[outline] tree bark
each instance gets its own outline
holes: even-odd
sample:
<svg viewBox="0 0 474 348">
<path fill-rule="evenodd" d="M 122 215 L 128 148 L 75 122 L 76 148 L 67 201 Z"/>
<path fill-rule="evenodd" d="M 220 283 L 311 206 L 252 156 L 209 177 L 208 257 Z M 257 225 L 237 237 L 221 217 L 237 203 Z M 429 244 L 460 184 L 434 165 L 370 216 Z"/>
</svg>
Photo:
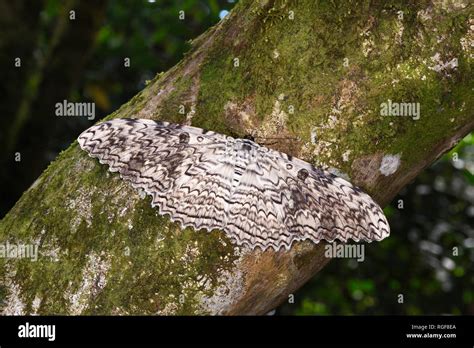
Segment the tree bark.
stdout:
<svg viewBox="0 0 474 348">
<path fill-rule="evenodd" d="M 194 41 L 192 49 L 178 65 L 151 81 L 146 88 L 107 118 L 126 117 L 158 119 L 188 124 L 239 137 L 251 134 L 260 142 L 281 151 L 331 169 L 367 191 L 381 206 L 385 205 L 422 170 L 450 148 L 474 127 L 472 87 L 474 25 L 467 1 L 419 1 L 410 3 L 357 1 L 261 1 L 240 1 L 227 17 Z M 1 258 L 0 293 L 1 311 L 6 314 L 263 314 L 274 308 L 324 267 L 328 260 L 324 255 L 324 244 L 296 243 L 289 252 L 251 250 L 234 246 L 222 232 L 196 232 L 189 228 L 184 230 L 151 207 L 149 197 L 144 198 L 97 161 L 88 157 L 75 142 L 52 163 L 1 222 L 0 235 L 3 242 L 39 244 L 39 260 Z M 381 116 L 381 107 L 390 100 L 395 103 L 420 103 L 420 117 Z"/>
</svg>

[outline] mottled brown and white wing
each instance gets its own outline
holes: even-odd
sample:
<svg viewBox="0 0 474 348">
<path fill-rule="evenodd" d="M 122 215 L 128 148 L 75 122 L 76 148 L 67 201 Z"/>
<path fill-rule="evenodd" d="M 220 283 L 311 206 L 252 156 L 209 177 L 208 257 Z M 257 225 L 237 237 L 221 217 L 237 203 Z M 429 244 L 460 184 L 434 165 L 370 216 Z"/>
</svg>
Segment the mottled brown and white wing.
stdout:
<svg viewBox="0 0 474 348">
<path fill-rule="evenodd" d="M 321 240 L 362 241 L 380 240 L 389 235 L 389 227 L 381 209 L 369 196 L 345 180 L 317 168 L 303 161 L 261 146 L 249 140 L 237 139 L 198 128 L 143 119 L 114 119 L 94 126 L 83 132 L 78 139 L 81 148 L 108 166 L 111 172 L 119 172 L 122 178 L 136 188 L 140 188 L 152 196 L 152 205 L 158 207 L 161 214 L 168 214 L 172 220 L 196 229 L 223 230 L 236 244 L 265 249 L 290 248 L 293 242 L 308 239 L 317 243 Z"/>
</svg>

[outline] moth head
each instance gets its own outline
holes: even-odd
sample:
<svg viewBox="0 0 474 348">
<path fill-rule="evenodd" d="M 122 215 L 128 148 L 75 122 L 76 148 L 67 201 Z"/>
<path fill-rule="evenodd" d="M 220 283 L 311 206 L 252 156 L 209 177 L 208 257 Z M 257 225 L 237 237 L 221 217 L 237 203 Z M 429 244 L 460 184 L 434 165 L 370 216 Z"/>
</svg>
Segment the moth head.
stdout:
<svg viewBox="0 0 474 348">
<path fill-rule="evenodd" d="M 253 135 L 249 134 L 246 135 L 242 138 L 248 140 L 249 140 L 253 142 L 255 142 L 255 137 Z"/>
</svg>

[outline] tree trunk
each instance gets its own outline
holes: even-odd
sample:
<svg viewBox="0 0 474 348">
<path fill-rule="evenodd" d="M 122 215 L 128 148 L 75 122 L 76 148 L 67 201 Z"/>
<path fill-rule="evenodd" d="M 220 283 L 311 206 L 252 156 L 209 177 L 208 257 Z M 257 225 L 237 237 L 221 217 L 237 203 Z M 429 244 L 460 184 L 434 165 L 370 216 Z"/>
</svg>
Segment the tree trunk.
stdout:
<svg viewBox="0 0 474 348">
<path fill-rule="evenodd" d="M 126 117 L 157 119 L 189 124 L 239 137 L 251 134 L 261 143 L 319 165 L 330 168 L 365 190 L 381 205 L 385 205 L 422 170 L 450 148 L 474 127 L 472 85 L 474 24 L 469 17 L 467 1 L 372 2 L 368 1 L 261 1 L 240 1 L 227 17 L 194 41 L 192 49 L 178 65 L 151 81 L 144 90 L 107 118 Z M 1 258 L 0 292 L 1 310 L 5 314 L 262 314 L 277 306 L 329 262 L 324 255 L 324 244 L 296 243 L 290 251 L 257 250 L 235 247 L 222 232 L 196 232 L 189 228 L 184 230 L 151 207 L 149 197 L 143 198 L 129 186 L 81 150 L 76 141 L 58 157 L 22 197 L 0 224 L 0 235 L 3 243 L 31 243 L 39 245 L 38 260 Z M 380 115 L 390 102 L 420 103 L 420 114 L 402 117 Z"/>
</svg>

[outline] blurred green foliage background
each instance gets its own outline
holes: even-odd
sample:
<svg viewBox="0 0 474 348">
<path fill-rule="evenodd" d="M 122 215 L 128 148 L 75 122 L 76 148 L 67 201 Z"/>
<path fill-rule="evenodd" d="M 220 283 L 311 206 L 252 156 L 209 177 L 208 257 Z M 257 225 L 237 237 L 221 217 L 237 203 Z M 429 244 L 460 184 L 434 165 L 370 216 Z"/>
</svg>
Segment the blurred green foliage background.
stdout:
<svg viewBox="0 0 474 348">
<path fill-rule="evenodd" d="M 189 42 L 221 19 L 235 5 L 233 0 L 186 0 L 178 1 L 156 0 L 96 1 L 52 0 L 36 1 L 18 0 L 14 2 L 0 0 L 0 93 L 2 97 L 0 127 L 0 164 L 1 196 L 0 217 L 6 213 L 53 159 L 75 139 L 79 133 L 126 102 L 145 86 L 146 81 L 176 64 L 190 47 Z M 285 303 L 277 309 L 277 314 L 323 315 L 332 314 L 474 314 L 474 228 L 474 138 L 471 134 L 406 187 L 385 210 L 392 228 L 392 235 L 382 242 L 366 245 L 365 262 L 336 258 L 296 294 L 294 303 Z M 96 106 L 96 120 L 90 122 L 85 118 L 54 118 L 54 104 L 64 99 L 71 101 L 94 102 Z M 21 68 L 13 66 L 15 57 L 21 57 Z M 21 162 L 14 161 L 16 152 L 21 154 Z M 130 67 L 124 66 L 124 58 L 130 58 Z M 72 10 L 76 19 L 68 20 Z M 403 295 L 403 303 L 399 303 L 399 295 Z"/>
</svg>

